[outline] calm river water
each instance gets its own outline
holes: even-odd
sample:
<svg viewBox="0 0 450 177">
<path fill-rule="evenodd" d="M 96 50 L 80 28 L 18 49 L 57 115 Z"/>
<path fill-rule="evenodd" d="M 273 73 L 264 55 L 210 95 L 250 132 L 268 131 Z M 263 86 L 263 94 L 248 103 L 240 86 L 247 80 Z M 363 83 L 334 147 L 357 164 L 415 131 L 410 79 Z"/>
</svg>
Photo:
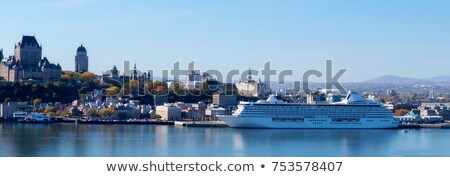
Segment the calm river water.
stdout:
<svg viewBox="0 0 450 177">
<path fill-rule="evenodd" d="M 376 156 L 450 156 L 450 129 L 411 129 L 406 132 L 402 130 L 378 130 L 360 129 L 356 130 L 322 129 L 254 129 L 209 128 L 150 125 L 88 125 L 66 124 L 25 124 L 4 123 L 0 125 L 0 156 L 27 156 L 74 157 L 78 156 L 87 157 L 110 156 L 114 157 L 123 156 L 168 156 L 172 157 L 187 156 L 277 156 Z"/>
</svg>

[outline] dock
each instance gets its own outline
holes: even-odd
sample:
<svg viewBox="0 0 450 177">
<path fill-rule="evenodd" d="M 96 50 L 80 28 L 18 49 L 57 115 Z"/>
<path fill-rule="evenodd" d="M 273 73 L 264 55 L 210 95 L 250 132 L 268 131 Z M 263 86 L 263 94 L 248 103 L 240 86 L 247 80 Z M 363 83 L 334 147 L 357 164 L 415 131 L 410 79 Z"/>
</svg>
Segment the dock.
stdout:
<svg viewBox="0 0 450 177">
<path fill-rule="evenodd" d="M 428 124 L 418 124 L 412 123 L 414 124 L 403 124 L 399 125 L 398 129 L 407 128 L 413 129 L 420 128 L 435 128 L 450 129 L 450 124 L 448 123 L 444 123 Z"/>
<path fill-rule="evenodd" d="M 77 120 L 76 123 L 79 124 L 122 124 L 141 125 L 174 125 L 174 122 L 172 121 L 135 121 L 117 120 L 99 120 L 93 121 L 81 120 Z"/>
<path fill-rule="evenodd" d="M 173 124 L 175 124 L 175 126 L 179 126 L 194 127 L 228 127 L 228 126 L 225 122 L 221 121 L 187 121 L 177 121 Z"/>
</svg>

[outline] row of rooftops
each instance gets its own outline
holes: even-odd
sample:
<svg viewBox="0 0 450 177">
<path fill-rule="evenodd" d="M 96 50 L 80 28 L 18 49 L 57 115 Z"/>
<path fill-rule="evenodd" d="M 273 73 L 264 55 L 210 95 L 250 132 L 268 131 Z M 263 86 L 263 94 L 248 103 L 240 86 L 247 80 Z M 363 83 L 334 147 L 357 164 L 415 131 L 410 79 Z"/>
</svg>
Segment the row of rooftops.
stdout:
<svg viewBox="0 0 450 177">
<path fill-rule="evenodd" d="M 40 68 L 38 69 L 55 69 L 60 70 L 62 69 L 59 63 L 58 64 L 50 63 L 46 57 L 45 57 L 39 61 L 38 66 L 32 66 L 26 65 L 20 62 L 21 61 L 17 62 L 14 57 L 8 57 L 10 58 L 6 58 L 0 61 L 0 64 L 6 66 L 11 69 L 12 68 L 18 68 L 28 70 L 35 68 L 34 69 Z"/>
</svg>

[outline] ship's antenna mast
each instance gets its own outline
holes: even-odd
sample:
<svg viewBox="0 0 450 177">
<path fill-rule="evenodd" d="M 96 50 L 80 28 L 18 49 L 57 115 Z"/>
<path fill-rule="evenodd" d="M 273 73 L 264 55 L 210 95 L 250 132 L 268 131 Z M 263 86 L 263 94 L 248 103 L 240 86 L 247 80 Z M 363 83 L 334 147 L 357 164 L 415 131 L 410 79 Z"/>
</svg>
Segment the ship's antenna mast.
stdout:
<svg viewBox="0 0 450 177">
<path fill-rule="evenodd" d="M 263 94 L 263 93 L 260 93 L 260 89 L 259 91 L 261 84 L 260 86 L 261 82 L 261 80 L 259 77 L 258 89 L 258 93 L 260 96 L 260 100 L 264 100 L 263 99 L 266 92 L 264 90 L 264 96 Z"/>
</svg>

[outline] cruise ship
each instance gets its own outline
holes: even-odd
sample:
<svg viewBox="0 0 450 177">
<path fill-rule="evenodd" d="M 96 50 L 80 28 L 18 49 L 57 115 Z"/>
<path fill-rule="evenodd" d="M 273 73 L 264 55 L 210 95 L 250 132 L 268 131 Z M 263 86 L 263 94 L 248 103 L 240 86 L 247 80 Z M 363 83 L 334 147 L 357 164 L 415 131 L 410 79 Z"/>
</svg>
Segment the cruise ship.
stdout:
<svg viewBox="0 0 450 177">
<path fill-rule="evenodd" d="M 233 112 L 232 115 L 219 115 L 218 117 L 230 127 L 237 128 L 318 128 L 326 129 L 324 128 L 335 129 L 339 128 L 352 129 L 366 129 L 397 128 L 399 124 L 399 120 L 395 118 L 393 112 L 389 110 L 383 105 L 373 100 L 367 100 L 357 93 L 349 91 L 345 99 L 339 102 L 331 103 L 306 104 L 290 103 L 286 103 L 278 99 L 274 96 L 270 96 L 267 100 L 261 100 L 257 102 L 240 102 L 236 111 Z"/>
</svg>

